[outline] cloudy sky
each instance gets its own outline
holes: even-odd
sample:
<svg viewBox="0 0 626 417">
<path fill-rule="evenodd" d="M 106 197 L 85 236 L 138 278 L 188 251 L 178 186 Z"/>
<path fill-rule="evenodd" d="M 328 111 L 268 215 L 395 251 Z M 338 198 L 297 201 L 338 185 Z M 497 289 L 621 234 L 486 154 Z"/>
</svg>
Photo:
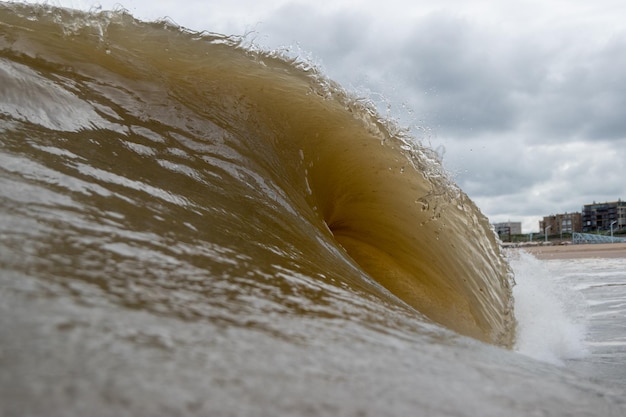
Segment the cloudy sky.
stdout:
<svg viewBox="0 0 626 417">
<path fill-rule="evenodd" d="M 98 4 L 104 9 L 124 8 L 142 21 L 168 17 L 186 28 L 236 35 L 248 34 L 248 39 L 267 49 L 286 47 L 316 63 L 326 74 L 349 90 L 375 100 L 384 114 L 388 114 L 441 154 L 446 168 L 492 222 L 521 221 L 524 233 L 538 232 L 538 221 L 545 215 L 581 210 L 582 204 L 626 199 L 626 3 L 622 0 L 428 0 L 316 0 L 134 0 L 106 1 L 53 0 L 46 3 L 88 10 Z"/>
</svg>

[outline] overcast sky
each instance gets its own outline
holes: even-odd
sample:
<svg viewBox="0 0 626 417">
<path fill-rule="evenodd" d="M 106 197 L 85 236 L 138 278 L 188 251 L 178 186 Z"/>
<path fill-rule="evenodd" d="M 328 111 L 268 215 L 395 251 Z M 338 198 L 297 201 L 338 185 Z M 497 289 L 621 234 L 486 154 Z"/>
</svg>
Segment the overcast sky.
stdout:
<svg viewBox="0 0 626 417">
<path fill-rule="evenodd" d="M 521 221 L 524 233 L 538 232 L 538 222 L 544 215 L 580 211 L 583 204 L 626 199 L 626 3 L 622 0 L 436 0 L 333 0 L 329 1 L 295 0 L 123 0 L 119 1 L 59 0 L 46 3 L 87 10 L 98 3 L 105 10 L 122 7 L 143 21 L 167 17 L 189 29 L 235 35 L 249 33 L 248 38 L 266 49 L 286 47 L 318 64 L 326 75 L 350 90 L 372 99 L 387 113 L 442 155 L 444 164 L 458 184 L 493 222 Z"/>
</svg>

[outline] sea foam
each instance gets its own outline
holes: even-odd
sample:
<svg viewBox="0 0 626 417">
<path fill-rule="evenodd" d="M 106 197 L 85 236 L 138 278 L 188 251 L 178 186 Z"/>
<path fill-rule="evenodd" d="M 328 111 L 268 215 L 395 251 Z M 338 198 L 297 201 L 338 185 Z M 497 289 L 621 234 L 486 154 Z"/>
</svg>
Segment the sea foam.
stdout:
<svg viewBox="0 0 626 417">
<path fill-rule="evenodd" d="M 584 320 L 584 312 L 586 305 L 582 295 L 560 278 L 557 270 L 551 265 L 525 252 L 509 254 L 510 263 L 515 273 L 516 285 L 513 289 L 515 304 L 515 312 L 518 323 L 515 351 L 541 361 L 563 366 L 565 360 L 585 357 L 589 354 L 585 339 L 587 326 Z"/>
</svg>

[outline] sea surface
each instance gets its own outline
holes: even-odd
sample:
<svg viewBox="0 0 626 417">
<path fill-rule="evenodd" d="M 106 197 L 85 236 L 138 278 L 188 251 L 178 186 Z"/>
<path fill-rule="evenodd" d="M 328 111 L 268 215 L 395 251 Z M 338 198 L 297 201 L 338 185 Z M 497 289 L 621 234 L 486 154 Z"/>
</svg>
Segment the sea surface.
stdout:
<svg viewBox="0 0 626 417">
<path fill-rule="evenodd" d="M 166 21 L 140 22 L 124 11 L 88 13 L 51 7 L 0 3 L 0 416 L 416 416 L 621 416 L 626 414 L 625 344 L 626 264 L 625 259 L 538 260 L 525 253 L 504 253 L 485 216 L 448 176 L 435 153 L 377 112 L 369 99 L 356 96 L 325 77 L 311 62 L 279 52 L 261 50 L 236 37 L 186 30 Z"/>
</svg>

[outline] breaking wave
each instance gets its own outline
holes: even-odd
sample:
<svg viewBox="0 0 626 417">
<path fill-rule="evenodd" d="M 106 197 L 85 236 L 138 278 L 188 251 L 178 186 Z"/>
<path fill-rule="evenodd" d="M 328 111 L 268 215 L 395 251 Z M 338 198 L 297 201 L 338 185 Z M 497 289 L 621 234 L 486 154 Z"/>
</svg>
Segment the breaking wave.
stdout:
<svg viewBox="0 0 626 417">
<path fill-rule="evenodd" d="M 85 13 L 61 9 L 3 5 L 0 65 L 2 141 L 3 214 L 18 217 L 13 251 L 33 255 L 10 261 L 13 269 L 45 271 L 46 279 L 62 286 L 93 284 L 109 298 L 124 305 L 185 316 L 199 314 L 197 305 L 173 301 L 165 289 L 190 291 L 205 313 L 250 288 L 259 288 L 252 304 L 269 302 L 264 292 L 274 293 L 273 310 L 302 310 L 288 299 L 300 286 L 331 289 L 349 286 L 397 305 L 408 305 L 429 319 L 457 332 L 495 344 L 511 346 L 514 335 L 511 295 L 511 274 L 485 217 L 447 177 L 434 155 L 378 115 L 369 103 L 349 94 L 304 61 L 244 46 L 240 38 L 186 31 L 167 22 L 142 23 L 123 12 Z M 242 320 L 241 309 L 225 305 L 222 320 Z M 315 291 L 305 297 L 314 311 L 325 297 Z M 211 293 L 193 292 L 192 288 L 212 288 Z"/>
</svg>

